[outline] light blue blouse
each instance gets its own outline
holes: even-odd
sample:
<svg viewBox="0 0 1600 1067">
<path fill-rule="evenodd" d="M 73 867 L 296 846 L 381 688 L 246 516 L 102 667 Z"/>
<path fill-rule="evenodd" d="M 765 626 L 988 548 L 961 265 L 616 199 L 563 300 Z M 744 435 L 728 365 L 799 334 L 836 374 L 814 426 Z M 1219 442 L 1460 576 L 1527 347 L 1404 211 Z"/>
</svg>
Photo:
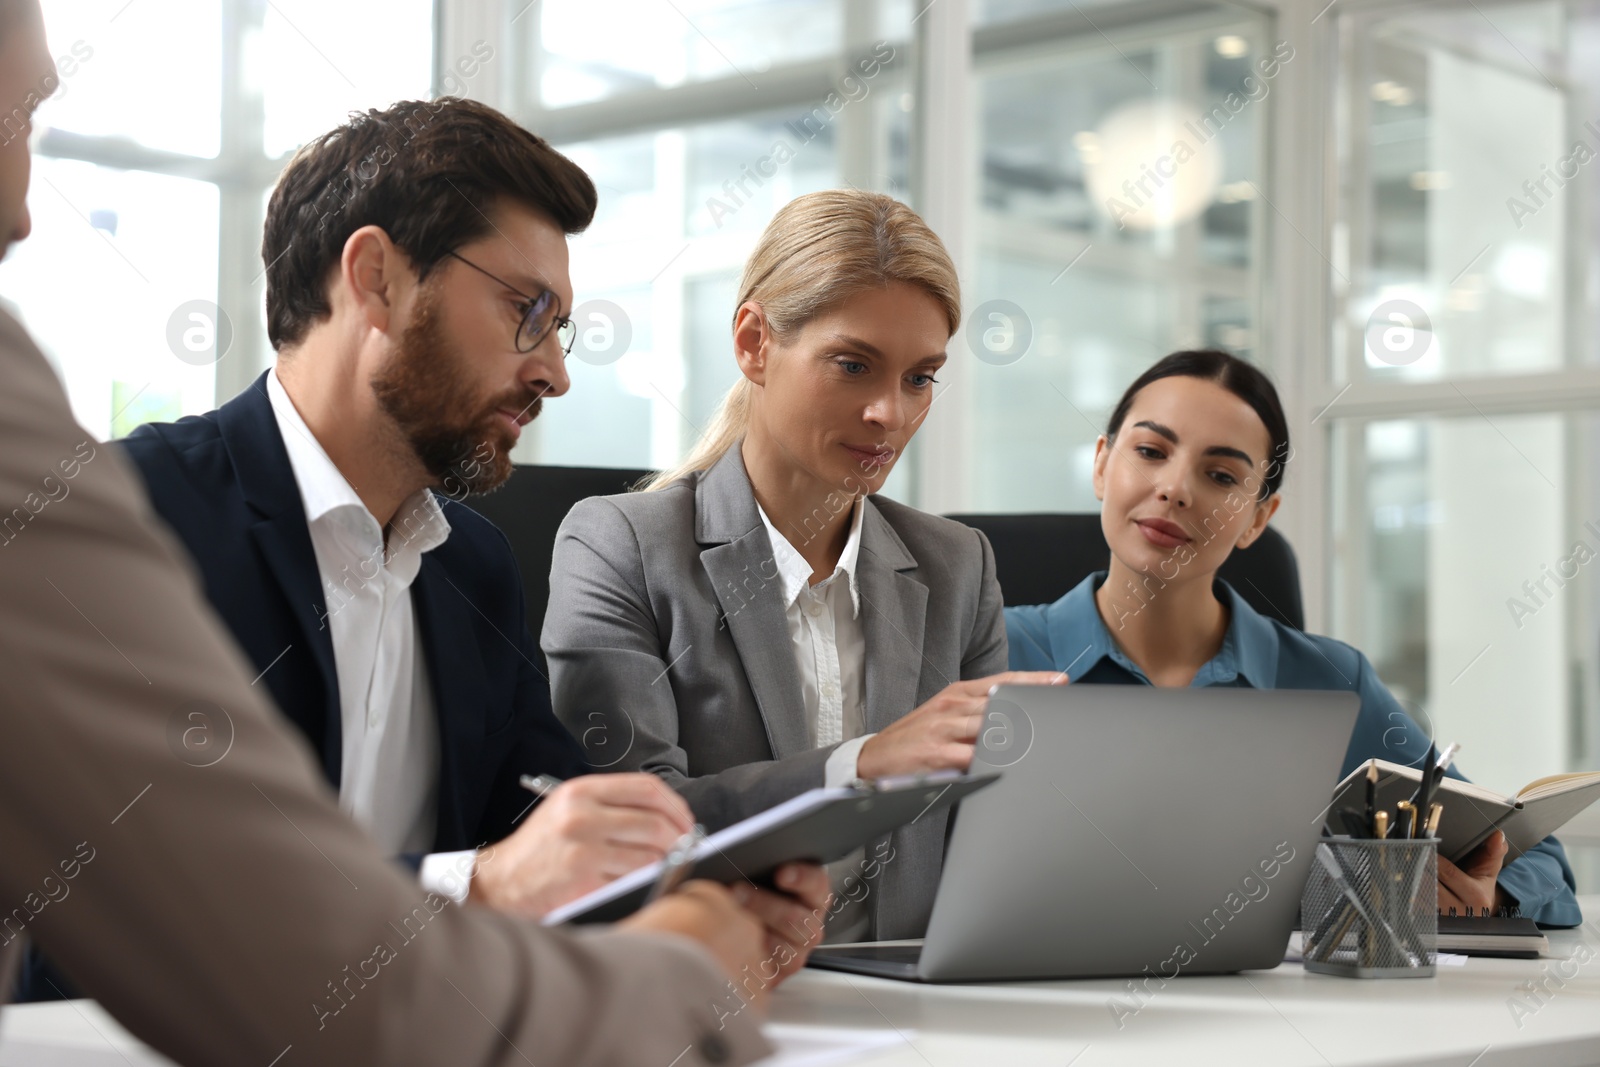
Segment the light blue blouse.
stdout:
<svg viewBox="0 0 1600 1067">
<path fill-rule="evenodd" d="M 1365 656 L 1348 645 L 1327 637 L 1307 634 L 1258 613 L 1224 581 L 1215 582 L 1216 595 L 1230 609 L 1230 622 L 1221 649 L 1199 671 L 1190 685 L 1349 691 L 1359 695 L 1362 704 L 1342 768 L 1341 778 L 1372 757 L 1413 766 L 1426 759 L 1431 740 L 1388 691 Z M 1053 604 L 1005 608 L 1011 670 L 1064 670 L 1075 684 L 1151 684 L 1141 669 L 1119 649 L 1100 616 L 1093 596 L 1107 574 L 1097 571 Z M 1561 845 L 1552 835 L 1501 870 L 1499 887 L 1517 900 L 1521 914 L 1549 926 L 1577 926 L 1583 921 L 1575 896 L 1575 879 Z M 1463 777 L 1452 767 L 1451 777 Z"/>
</svg>

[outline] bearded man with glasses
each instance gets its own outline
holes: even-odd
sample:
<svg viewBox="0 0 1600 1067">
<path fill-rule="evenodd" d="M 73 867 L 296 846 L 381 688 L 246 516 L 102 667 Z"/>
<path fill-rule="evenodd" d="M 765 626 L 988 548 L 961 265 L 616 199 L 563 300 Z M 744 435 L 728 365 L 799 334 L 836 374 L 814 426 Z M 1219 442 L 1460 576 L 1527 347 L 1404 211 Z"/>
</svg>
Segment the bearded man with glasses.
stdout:
<svg viewBox="0 0 1600 1067">
<path fill-rule="evenodd" d="M 346 811 L 392 855 L 408 860 L 430 892 L 537 917 L 663 855 L 695 821 L 683 799 L 651 774 L 589 776 L 581 747 L 553 715 L 526 619 L 517 566 L 504 535 L 459 499 L 503 484 L 513 471 L 510 452 L 547 397 L 561 397 L 570 385 L 563 361 L 573 339 L 567 237 L 587 227 L 596 207 L 596 188 L 577 165 L 491 107 L 446 97 L 367 112 L 305 146 L 287 166 L 269 202 L 263 240 L 267 322 L 276 364 L 237 397 L 206 415 L 141 427 L 120 444 L 141 473 L 153 505 L 197 562 L 207 595 L 283 711 L 305 734 Z M 813 908 L 826 903 L 826 878 L 807 866 L 795 896 Z M 518 785 L 527 774 L 566 779 L 528 816 L 534 797 Z M 774 913 L 773 931 L 803 960 L 806 943 Z M 221 726 L 226 712 L 200 710 L 201 736 Z M 55 985 L 29 981 L 28 995 L 49 997 Z"/>
</svg>

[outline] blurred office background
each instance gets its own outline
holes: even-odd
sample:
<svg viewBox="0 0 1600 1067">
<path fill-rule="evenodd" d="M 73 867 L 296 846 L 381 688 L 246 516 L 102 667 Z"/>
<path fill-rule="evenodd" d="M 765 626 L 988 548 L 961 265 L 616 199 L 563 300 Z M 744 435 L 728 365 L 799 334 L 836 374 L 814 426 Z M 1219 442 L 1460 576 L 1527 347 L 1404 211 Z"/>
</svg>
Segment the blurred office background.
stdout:
<svg viewBox="0 0 1600 1067">
<path fill-rule="evenodd" d="M 935 409 L 888 491 L 930 511 L 1092 511 L 1092 442 L 1123 386 L 1155 358 L 1176 347 L 1224 346 L 1271 371 L 1289 404 L 1296 447 L 1278 523 L 1299 552 L 1310 625 L 1365 649 L 1402 703 L 1443 738 L 1463 741 L 1462 763 L 1481 782 L 1510 792 L 1543 773 L 1600 767 L 1600 158 L 1600 4 L 1543 0 L 1261 0 L 1248 6 L 1202 0 L 306 0 L 43 0 L 63 88 L 40 112 L 32 206 L 36 235 L 0 265 L 0 292 L 47 347 L 87 428 L 104 436 L 216 406 L 268 366 L 259 240 L 266 195 L 293 149 L 356 109 L 449 92 L 493 102 L 560 146 L 593 174 L 602 197 L 596 224 L 573 244 L 581 342 L 569 395 L 548 405 L 518 451 L 524 462 L 637 467 L 670 464 L 691 444 L 735 374 L 728 338 L 738 268 L 774 209 L 798 193 L 847 184 L 889 192 L 917 206 L 946 239 L 962 270 L 970 324 L 954 340 Z M 1574 849 L 1588 891 L 1600 890 L 1600 849 Z M 1147 166 L 1162 172 L 1159 196 L 1134 198 Z"/>
</svg>

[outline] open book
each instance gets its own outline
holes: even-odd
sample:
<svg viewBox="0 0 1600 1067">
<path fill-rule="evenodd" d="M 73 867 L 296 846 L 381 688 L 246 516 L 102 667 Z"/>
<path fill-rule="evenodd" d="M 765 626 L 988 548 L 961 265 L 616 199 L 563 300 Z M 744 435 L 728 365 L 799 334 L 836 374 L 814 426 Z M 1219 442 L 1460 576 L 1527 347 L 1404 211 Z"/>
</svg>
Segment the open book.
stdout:
<svg viewBox="0 0 1600 1067">
<path fill-rule="evenodd" d="M 1510 798 L 1475 784 L 1445 776 L 1435 799 L 1443 808 L 1439 831 L 1439 854 L 1455 862 L 1463 858 L 1498 829 L 1504 831 L 1509 848 L 1507 862 L 1519 857 L 1600 798 L 1600 772 L 1556 774 L 1535 780 Z M 1378 786 L 1378 807 L 1393 812 L 1398 801 L 1411 799 L 1421 779 L 1421 769 L 1376 759 L 1380 774 Z M 1364 811 L 1367 762 L 1362 763 L 1336 787 L 1326 823 L 1335 834 L 1345 833 L 1337 812 L 1342 808 Z"/>
</svg>

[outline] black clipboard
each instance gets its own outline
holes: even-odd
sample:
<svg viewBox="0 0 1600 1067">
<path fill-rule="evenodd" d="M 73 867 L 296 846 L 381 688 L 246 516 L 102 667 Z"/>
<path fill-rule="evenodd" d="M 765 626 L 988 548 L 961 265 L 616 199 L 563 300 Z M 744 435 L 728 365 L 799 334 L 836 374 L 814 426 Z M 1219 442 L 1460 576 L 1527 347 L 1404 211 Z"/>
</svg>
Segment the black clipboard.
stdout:
<svg viewBox="0 0 1600 1067">
<path fill-rule="evenodd" d="M 746 880 L 769 888 L 777 868 L 788 862 L 831 863 L 927 813 L 953 804 L 998 779 L 998 773 L 969 776 L 953 773 L 879 780 L 842 787 L 814 789 L 707 837 L 697 848 L 688 878 L 707 879 L 730 885 Z M 642 907 L 661 871 L 661 862 L 638 869 L 546 915 L 544 925 L 619 921 Z"/>
</svg>

